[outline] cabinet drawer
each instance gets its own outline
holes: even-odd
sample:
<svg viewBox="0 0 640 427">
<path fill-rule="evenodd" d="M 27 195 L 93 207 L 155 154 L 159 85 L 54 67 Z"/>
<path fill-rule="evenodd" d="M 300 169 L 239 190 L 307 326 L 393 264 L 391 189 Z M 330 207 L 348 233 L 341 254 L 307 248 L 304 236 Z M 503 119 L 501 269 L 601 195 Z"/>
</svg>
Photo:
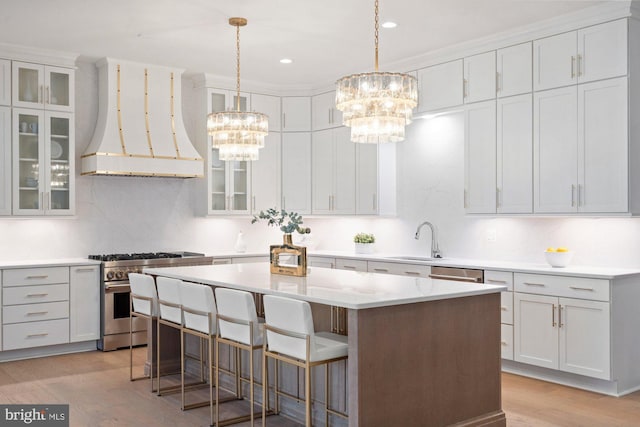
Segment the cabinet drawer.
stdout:
<svg viewBox="0 0 640 427">
<path fill-rule="evenodd" d="M 522 273 L 514 273 L 515 291 L 520 292 L 556 296 L 589 300 L 610 301 L 610 284 L 608 280 L 560 276 L 529 274 Z"/>
<path fill-rule="evenodd" d="M 513 341 L 513 325 L 506 325 L 502 324 L 501 327 L 501 359 L 513 360 L 514 356 Z"/>
<path fill-rule="evenodd" d="M 3 287 L 12 286 L 35 285 L 45 284 L 68 283 L 69 281 L 69 267 L 44 267 L 40 268 L 8 269 L 3 272 Z"/>
<path fill-rule="evenodd" d="M 513 292 L 509 291 L 501 292 L 501 324 L 513 324 Z"/>
<path fill-rule="evenodd" d="M 502 271 L 484 270 L 484 283 L 494 285 L 508 286 L 507 287 L 509 291 L 513 291 L 513 272 Z"/>
<path fill-rule="evenodd" d="M 347 259 L 338 258 L 336 261 L 336 268 L 346 270 L 361 271 L 366 272 L 368 267 L 366 260 Z"/>
<path fill-rule="evenodd" d="M 57 320 L 12 324 L 3 326 L 3 350 L 8 350 L 58 344 L 69 343 L 69 319 L 59 319 Z"/>
<path fill-rule="evenodd" d="M 373 261 L 368 261 L 368 271 L 370 272 L 388 274 L 402 275 L 414 277 L 428 277 L 431 271 L 431 267 L 427 265 L 421 265 L 398 263 L 381 262 Z"/>
<path fill-rule="evenodd" d="M 333 268 L 334 268 L 335 264 L 335 260 L 334 258 L 330 258 L 315 256 L 308 256 L 307 260 L 308 266 L 312 267 Z"/>
<path fill-rule="evenodd" d="M 64 301 L 69 299 L 69 284 L 55 284 L 53 285 L 42 285 L 23 287 L 14 287 L 4 288 L 2 294 L 4 306 L 23 304 L 40 303 L 58 301 Z"/>
<path fill-rule="evenodd" d="M 4 307 L 2 311 L 3 317 L 3 324 L 7 325 L 7 324 L 39 321 L 68 318 L 69 316 L 69 305 L 68 301 L 64 301 L 60 302 L 56 302 L 37 304 L 16 305 L 12 306 Z"/>
</svg>

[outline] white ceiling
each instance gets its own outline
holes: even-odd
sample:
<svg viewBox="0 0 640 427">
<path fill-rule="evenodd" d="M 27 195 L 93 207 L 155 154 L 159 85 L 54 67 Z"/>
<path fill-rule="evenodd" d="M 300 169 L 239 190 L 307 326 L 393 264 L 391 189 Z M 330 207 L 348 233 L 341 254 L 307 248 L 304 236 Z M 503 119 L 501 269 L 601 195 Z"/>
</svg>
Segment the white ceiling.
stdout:
<svg viewBox="0 0 640 427">
<path fill-rule="evenodd" d="M 334 81 L 345 74 L 373 71 L 373 0 L 52 0 L 0 0 L 0 42 L 79 53 L 86 59 L 95 59 L 106 56 L 143 62 L 181 67 L 193 72 L 203 72 L 226 76 L 235 76 L 235 29 L 228 24 L 228 17 L 241 16 L 248 19 L 248 26 L 241 29 L 241 74 L 243 79 L 283 86 L 305 86 Z M 390 71 L 385 65 L 451 45 L 475 39 L 598 4 L 603 1 L 561 0 L 380 0 L 381 21 L 392 20 L 399 24 L 394 30 L 380 29 L 380 69 Z M 283 57 L 293 58 L 294 63 L 286 66 L 278 62 Z"/>
</svg>

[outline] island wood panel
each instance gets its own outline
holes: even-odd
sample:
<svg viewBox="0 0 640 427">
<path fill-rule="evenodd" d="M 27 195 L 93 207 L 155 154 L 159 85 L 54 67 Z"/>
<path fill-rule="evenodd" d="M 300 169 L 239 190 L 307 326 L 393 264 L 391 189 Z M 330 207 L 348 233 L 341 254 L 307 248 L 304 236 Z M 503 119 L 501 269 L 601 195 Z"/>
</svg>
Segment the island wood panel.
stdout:
<svg viewBox="0 0 640 427">
<path fill-rule="evenodd" d="M 506 419 L 501 407 L 500 328 L 500 294 L 492 294 L 360 310 L 349 310 L 349 425 L 370 427 L 395 425 L 410 426 L 444 426 L 453 424 L 463 426 L 506 426 Z"/>
</svg>

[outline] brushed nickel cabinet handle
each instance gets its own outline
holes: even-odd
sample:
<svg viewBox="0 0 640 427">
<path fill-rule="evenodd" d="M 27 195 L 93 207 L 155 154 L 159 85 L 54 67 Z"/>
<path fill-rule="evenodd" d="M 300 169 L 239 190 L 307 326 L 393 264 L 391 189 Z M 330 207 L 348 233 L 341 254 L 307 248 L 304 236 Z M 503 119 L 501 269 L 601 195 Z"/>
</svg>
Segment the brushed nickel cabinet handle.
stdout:
<svg viewBox="0 0 640 427">
<path fill-rule="evenodd" d="M 75 271 L 78 272 L 92 272 L 96 271 L 96 268 L 90 267 L 88 268 L 76 268 Z"/>
<path fill-rule="evenodd" d="M 34 293 L 30 294 L 27 294 L 26 297 L 44 297 L 48 295 L 48 293 Z"/>
<path fill-rule="evenodd" d="M 347 265 L 343 265 L 343 268 L 346 269 L 356 269 L 356 266 Z"/>
<path fill-rule="evenodd" d="M 508 282 L 504 280 L 490 279 L 486 279 L 486 282 L 494 283 L 498 283 L 505 284 Z"/>
<path fill-rule="evenodd" d="M 388 269 L 378 268 L 374 268 L 374 271 L 377 272 L 388 272 Z"/>
<path fill-rule="evenodd" d="M 590 288 L 574 286 L 569 286 L 570 289 L 576 290 L 593 291 L 594 291 L 594 288 Z"/>
<path fill-rule="evenodd" d="M 44 315 L 48 313 L 48 311 L 41 311 L 37 312 L 29 312 L 26 314 L 27 316 L 38 315 Z"/>
<path fill-rule="evenodd" d="M 533 286 L 541 287 L 545 287 L 546 286 L 545 284 L 529 282 L 523 282 L 524 285 Z"/>
<path fill-rule="evenodd" d="M 49 277 L 48 275 L 29 275 L 31 276 L 27 276 L 26 279 L 45 279 Z"/>
<path fill-rule="evenodd" d="M 468 88 L 468 81 L 467 79 L 463 79 L 463 98 L 467 98 L 468 96 L 468 92 L 467 94 Z"/>
<path fill-rule="evenodd" d="M 43 337 L 48 335 L 48 333 L 38 333 L 34 334 L 31 334 L 27 335 L 27 338 L 38 337 Z"/>
<path fill-rule="evenodd" d="M 283 122 L 282 125 L 283 129 L 286 128 L 286 113 L 282 113 Z"/>
<path fill-rule="evenodd" d="M 505 341 L 501 341 L 501 345 L 506 346 L 508 343 Z"/>
<path fill-rule="evenodd" d="M 495 81 L 496 89 L 496 94 L 498 91 L 499 93 L 501 89 L 500 86 L 500 74 L 497 70 L 496 73 L 496 83 Z"/>
<path fill-rule="evenodd" d="M 579 54 L 577 56 L 577 75 L 580 76 L 584 73 L 582 71 L 583 65 L 582 56 L 583 55 Z"/>
<path fill-rule="evenodd" d="M 40 88 L 38 98 L 38 103 L 43 103 L 44 93 L 44 85 L 40 85 L 39 90 Z"/>
<path fill-rule="evenodd" d="M 575 70 L 576 58 L 575 56 L 571 56 L 571 77 L 572 79 L 576 77 Z"/>
<path fill-rule="evenodd" d="M 554 327 L 556 326 L 555 317 L 555 313 L 556 307 L 554 303 L 552 306 L 552 327 Z"/>
<path fill-rule="evenodd" d="M 563 325 L 562 320 L 562 313 L 563 307 L 562 305 L 558 305 L 558 322 L 559 328 L 562 328 Z"/>
<path fill-rule="evenodd" d="M 572 184 L 571 187 L 571 207 L 575 207 L 575 192 L 576 186 Z"/>
<path fill-rule="evenodd" d="M 501 306 L 501 310 L 504 311 L 508 311 L 508 307 L 506 306 Z"/>
<path fill-rule="evenodd" d="M 408 275 L 412 275 L 415 276 L 415 275 L 419 276 L 420 274 L 420 272 L 410 271 L 405 271 L 404 273 Z"/>
</svg>

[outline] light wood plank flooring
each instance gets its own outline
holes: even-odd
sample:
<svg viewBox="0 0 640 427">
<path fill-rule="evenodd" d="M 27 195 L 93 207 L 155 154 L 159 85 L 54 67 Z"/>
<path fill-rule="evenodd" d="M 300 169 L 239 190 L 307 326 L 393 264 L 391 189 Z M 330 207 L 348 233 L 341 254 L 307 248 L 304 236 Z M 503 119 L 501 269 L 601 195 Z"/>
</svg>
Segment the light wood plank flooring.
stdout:
<svg viewBox="0 0 640 427">
<path fill-rule="evenodd" d="M 158 397 L 148 391 L 150 386 L 147 380 L 130 382 L 128 378 L 128 349 L 111 352 L 91 352 L 11 362 L 0 363 L 0 403 L 30 403 L 35 404 L 70 403 L 70 426 L 195 426 L 209 426 L 209 407 L 180 412 L 179 395 Z M 640 392 L 620 398 L 606 396 L 509 374 L 503 374 L 503 408 L 507 416 L 507 426 L 566 426 L 587 427 L 640 426 Z M 249 410 L 245 402 L 237 402 L 230 405 L 226 404 L 222 406 L 224 418 L 235 411 L 241 412 Z M 268 417 L 268 426 L 292 426 L 297 425 L 282 417 Z M 135 362 L 140 368 L 146 355 L 146 348 L 135 349 Z M 190 398 L 209 397 L 206 391 Z M 246 427 L 250 423 L 238 424 Z"/>
</svg>

